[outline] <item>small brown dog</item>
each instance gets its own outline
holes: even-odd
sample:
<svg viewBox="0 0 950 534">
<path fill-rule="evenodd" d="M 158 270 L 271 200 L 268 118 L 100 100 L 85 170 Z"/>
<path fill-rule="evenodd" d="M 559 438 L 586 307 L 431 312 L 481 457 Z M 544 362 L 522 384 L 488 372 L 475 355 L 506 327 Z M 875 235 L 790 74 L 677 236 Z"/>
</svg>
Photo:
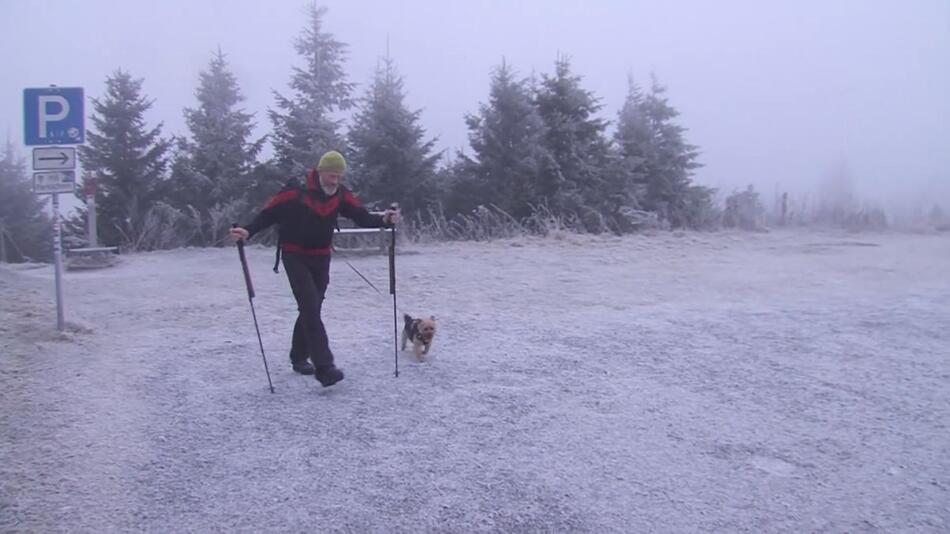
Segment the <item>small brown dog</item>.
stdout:
<svg viewBox="0 0 950 534">
<path fill-rule="evenodd" d="M 430 316 L 427 318 L 413 318 L 407 314 L 403 314 L 405 323 L 402 335 L 401 351 L 406 349 L 407 341 L 411 340 L 413 344 L 416 359 L 420 362 L 424 361 L 431 347 L 436 330 L 436 324 L 434 316 Z"/>
</svg>

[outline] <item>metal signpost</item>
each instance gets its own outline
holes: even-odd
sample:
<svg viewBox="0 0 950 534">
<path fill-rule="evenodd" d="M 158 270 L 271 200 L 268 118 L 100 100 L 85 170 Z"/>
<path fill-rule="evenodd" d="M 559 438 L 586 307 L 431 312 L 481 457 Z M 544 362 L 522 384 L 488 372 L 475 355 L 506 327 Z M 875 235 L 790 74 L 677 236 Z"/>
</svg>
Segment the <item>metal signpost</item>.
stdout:
<svg viewBox="0 0 950 534">
<path fill-rule="evenodd" d="M 24 141 L 27 146 L 44 145 L 74 145 L 84 143 L 84 97 L 82 88 L 61 88 L 53 86 L 45 88 L 24 88 Z M 72 193 L 75 189 L 76 150 L 72 147 L 49 146 L 33 149 L 33 171 L 34 187 L 34 194 L 52 194 L 53 243 L 57 312 L 57 327 L 60 332 L 65 331 L 62 283 L 62 259 L 61 230 L 59 210 L 59 193 Z"/>
</svg>

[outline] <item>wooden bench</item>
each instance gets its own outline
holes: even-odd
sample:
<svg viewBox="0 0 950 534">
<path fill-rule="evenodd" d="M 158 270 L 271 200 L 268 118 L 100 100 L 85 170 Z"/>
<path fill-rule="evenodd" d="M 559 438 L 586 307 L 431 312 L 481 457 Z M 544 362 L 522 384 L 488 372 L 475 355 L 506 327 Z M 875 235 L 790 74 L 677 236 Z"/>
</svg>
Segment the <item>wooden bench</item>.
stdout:
<svg viewBox="0 0 950 534">
<path fill-rule="evenodd" d="M 118 253 L 119 250 L 118 247 L 87 247 L 83 248 L 77 248 L 67 249 L 67 254 L 72 254 L 74 253 L 80 255 L 88 254 L 107 253 Z"/>
<path fill-rule="evenodd" d="M 67 249 L 65 262 L 67 270 L 74 270 L 95 269 L 109 267 L 116 264 L 119 260 L 118 255 L 119 251 L 119 247 L 86 247 L 84 248 L 77 248 Z"/>
<path fill-rule="evenodd" d="M 364 228 L 356 227 L 349 221 L 340 218 L 340 228 L 334 231 L 333 248 L 346 253 L 373 253 L 386 254 L 391 240 L 389 228 Z"/>
</svg>

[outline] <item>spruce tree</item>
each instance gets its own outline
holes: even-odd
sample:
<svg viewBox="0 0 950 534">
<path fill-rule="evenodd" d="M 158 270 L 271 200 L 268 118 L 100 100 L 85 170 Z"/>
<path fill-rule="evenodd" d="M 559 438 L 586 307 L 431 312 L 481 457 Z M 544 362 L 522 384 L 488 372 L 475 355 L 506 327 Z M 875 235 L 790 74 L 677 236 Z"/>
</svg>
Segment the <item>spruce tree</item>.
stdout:
<svg viewBox="0 0 950 534">
<path fill-rule="evenodd" d="M 544 123 L 533 102 L 527 82 L 519 79 L 504 61 L 492 73 L 488 103 L 480 105 L 479 113 L 466 116 L 470 144 L 474 153 L 474 158 L 463 157 L 467 182 L 458 185 L 457 191 L 466 193 L 458 196 L 469 200 L 468 210 L 479 204 L 495 205 L 516 218 L 531 216 L 532 205 L 538 202 L 539 194 L 536 188 L 542 166 L 548 156 L 543 147 Z"/>
<path fill-rule="evenodd" d="M 420 110 L 409 110 L 405 102 L 405 91 L 402 77 L 398 74 L 393 60 L 387 57 L 382 60 L 365 95 L 360 101 L 349 136 L 351 150 L 349 154 L 351 185 L 367 203 L 380 203 L 380 209 L 392 201 L 397 201 L 407 214 L 422 212 L 434 201 L 435 190 L 434 177 L 439 154 L 432 154 L 435 139 L 425 140 L 426 132 L 419 123 Z"/>
<path fill-rule="evenodd" d="M 692 226 L 691 209 L 703 204 L 703 187 L 699 190 L 692 190 L 691 178 L 694 169 L 700 166 L 697 160 L 699 154 L 698 147 L 687 142 L 684 135 L 687 129 L 674 122 L 680 113 L 670 104 L 665 94 L 666 89 L 653 76 L 650 93 L 643 98 L 642 109 L 652 133 L 652 145 L 648 154 L 649 158 L 646 185 L 645 206 L 649 209 L 656 212 L 674 227 Z"/>
<path fill-rule="evenodd" d="M 238 107 L 244 100 L 236 79 L 230 69 L 223 53 L 219 49 L 212 58 L 207 69 L 200 73 L 199 85 L 195 93 L 198 103 L 198 107 L 184 109 L 184 115 L 190 135 L 188 139 L 179 139 L 169 187 L 168 197 L 171 204 L 192 214 L 195 233 L 194 244 L 207 245 L 218 241 L 227 228 L 228 219 L 233 220 L 246 211 L 246 199 L 252 170 L 265 139 L 250 140 L 254 126 L 253 116 Z"/>
<path fill-rule="evenodd" d="M 153 203 L 160 199 L 169 142 L 161 137 L 161 123 L 153 128 L 147 128 L 144 115 L 154 102 L 142 94 L 143 79 L 134 79 L 129 73 L 119 69 L 107 78 L 105 96 L 92 100 L 94 113 L 92 120 L 94 131 L 87 132 L 87 143 L 78 149 L 86 176 L 96 179 L 98 186 L 96 195 L 99 234 L 103 244 L 136 246 L 150 229 L 146 228 L 146 218 Z"/>
<path fill-rule="evenodd" d="M 649 94 L 645 94 L 631 78 L 626 100 L 618 115 L 617 131 L 614 136 L 614 143 L 620 159 L 620 172 L 624 177 L 623 194 L 631 195 L 637 207 L 654 212 L 671 226 L 696 228 L 711 225 L 716 216 L 712 198 L 715 190 L 692 184 L 691 178 L 694 169 L 701 165 L 697 162 L 699 149 L 685 141 L 686 129 L 675 122 L 679 113 L 668 101 L 665 89 L 653 75 Z"/>
<path fill-rule="evenodd" d="M 269 109 L 269 116 L 273 126 L 272 140 L 275 152 L 275 161 L 280 169 L 292 176 L 302 176 L 308 168 L 313 167 L 324 152 L 331 149 L 344 150 L 344 139 L 340 132 L 341 121 L 334 114 L 350 108 L 353 84 L 346 81 L 343 65 L 346 54 L 346 45 L 324 30 L 325 8 L 311 4 L 308 15 L 308 24 L 294 43 L 294 48 L 304 63 L 304 67 L 294 67 L 290 85 L 293 93 L 292 97 L 286 97 L 275 91 L 276 109 Z"/>
<path fill-rule="evenodd" d="M 652 129 L 643 107 L 643 92 L 631 77 L 628 81 L 628 93 L 624 103 L 618 114 L 617 128 L 614 134 L 613 140 L 619 154 L 626 185 L 636 199 L 643 199 L 646 194 L 646 177 L 651 173 L 651 167 L 655 162 L 654 138 Z"/>
<path fill-rule="evenodd" d="M 551 156 L 542 166 L 537 191 L 556 212 L 578 214 L 588 230 L 599 231 L 604 229 L 602 211 L 604 202 L 605 172 L 608 165 L 608 143 L 604 135 L 607 122 L 595 116 L 601 108 L 598 99 L 590 92 L 581 87 L 581 77 L 571 73 L 569 59 L 561 58 L 556 62 L 554 75 L 542 75 L 542 80 L 536 94 L 536 105 L 545 125 L 544 146 Z"/>
<path fill-rule="evenodd" d="M 38 196 L 32 192 L 31 182 L 24 159 L 16 152 L 12 143 L 8 140 L 0 159 L 0 262 L 49 261 L 52 257 L 52 227 L 50 219 L 44 211 L 48 195 Z"/>
</svg>

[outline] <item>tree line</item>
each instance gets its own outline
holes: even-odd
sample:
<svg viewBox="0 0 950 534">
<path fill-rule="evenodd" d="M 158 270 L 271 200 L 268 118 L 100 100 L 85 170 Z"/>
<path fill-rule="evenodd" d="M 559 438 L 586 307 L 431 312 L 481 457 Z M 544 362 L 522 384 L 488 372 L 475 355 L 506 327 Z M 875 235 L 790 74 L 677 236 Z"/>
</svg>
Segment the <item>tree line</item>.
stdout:
<svg viewBox="0 0 950 534">
<path fill-rule="evenodd" d="M 451 153 L 435 151 L 435 141 L 420 124 L 420 111 L 408 108 L 404 81 L 392 57 L 381 58 L 368 86 L 359 94 L 345 71 L 347 47 L 325 28 L 325 8 L 310 6 L 307 22 L 293 42 L 297 57 L 287 92 L 274 92 L 274 104 L 266 113 L 271 130 L 264 137 L 254 138 L 255 118 L 242 107 L 244 97 L 226 56 L 219 48 L 199 77 L 194 106 L 183 110 L 187 132 L 180 136 L 163 136 L 163 124 L 148 125 L 144 115 L 155 102 L 145 94 L 143 80 L 120 68 L 106 77 L 105 92 L 92 100 L 91 127 L 85 144 L 79 148 L 84 183 L 94 182 L 100 242 L 138 250 L 184 246 L 212 246 L 223 242 L 230 222 L 245 221 L 290 179 L 300 179 L 327 149 L 344 152 L 350 167 L 346 183 L 369 205 L 398 201 L 408 219 L 424 223 L 436 217 L 449 221 L 486 208 L 518 222 L 543 213 L 567 222 L 578 231 L 627 233 L 647 224 L 694 228 L 706 226 L 716 213 L 712 189 L 691 182 L 698 164 L 699 148 L 689 143 L 663 85 L 653 77 L 645 88 L 631 79 L 611 135 L 598 97 L 586 88 L 567 57 L 556 58 L 553 72 L 524 77 L 504 60 L 491 71 L 487 100 L 465 117 L 470 149 Z M 17 243 L 40 242 L 42 201 L 11 202 L 32 216 L 1 211 L 2 221 L 28 221 Z M 10 199 L 6 190 L 27 187 L 25 167 L 9 145 L 0 163 L 0 199 Z M 66 227 L 76 241 L 85 236 L 86 196 L 77 195 L 82 204 Z M 266 141 L 274 148 L 271 158 L 260 157 Z"/>
</svg>

